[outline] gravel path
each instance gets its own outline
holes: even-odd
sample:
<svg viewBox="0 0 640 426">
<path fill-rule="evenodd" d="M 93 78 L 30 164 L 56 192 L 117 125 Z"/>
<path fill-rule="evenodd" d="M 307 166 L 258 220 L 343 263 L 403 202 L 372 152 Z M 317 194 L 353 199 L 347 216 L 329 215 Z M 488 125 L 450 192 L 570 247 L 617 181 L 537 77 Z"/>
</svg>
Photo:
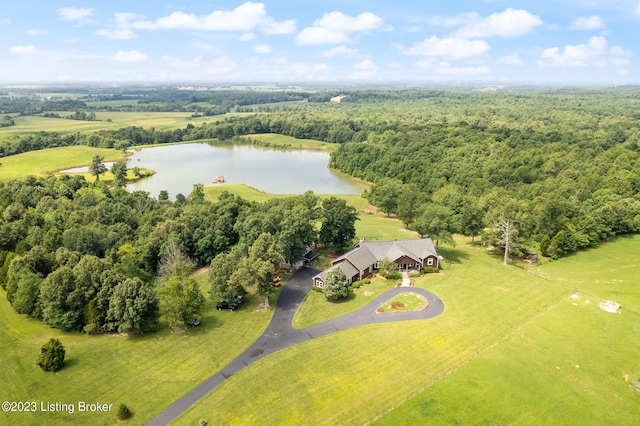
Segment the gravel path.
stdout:
<svg viewBox="0 0 640 426">
<path fill-rule="evenodd" d="M 197 387 L 165 409 L 149 422 L 149 426 L 167 425 L 199 400 L 205 396 L 231 376 L 252 363 L 270 354 L 305 341 L 324 336 L 334 332 L 368 324 L 432 318 L 441 314 L 445 310 L 442 301 L 432 293 L 423 289 L 413 287 L 409 290 L 422 295 L 428 299 L 428 307 L 422 311 L 400 312 L 377 314 L 375 310 L 392 297 L 408 291 L 408 287 L 398 287 L 384 292 L 365 306 L 349 314 L 303 329 L 294 329 L 291 324 L 294 314 L 307 293 L 311 290 L 313 277 L 321 271 L 305 267 L 294 273 L 282 289 L 271 321 L 262 335 L 246 350 L 221 370 L 207 379 Z"/>
</svg>

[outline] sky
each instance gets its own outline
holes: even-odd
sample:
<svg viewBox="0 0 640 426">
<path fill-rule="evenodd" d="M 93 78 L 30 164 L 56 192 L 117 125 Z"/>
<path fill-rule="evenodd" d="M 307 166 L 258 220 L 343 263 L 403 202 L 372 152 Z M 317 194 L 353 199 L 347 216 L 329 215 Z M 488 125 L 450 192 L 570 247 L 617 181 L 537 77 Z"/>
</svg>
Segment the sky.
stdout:
<svg viewBox="0 0 640 426">
<path fill-rule="evenodd" d="M 395 0 L 322 0 L 208 1 L 188 0 L 172 2 L 140 0 L 80 1 L 24 1 L 8 1 L 0 10 L 0 83 L 159 82 L 227 83 L 235 82 L 333 83 L 416 83 L 473 81 L 578 85 L 583 84 L 640 84 L 640 0 L 466 0 L 461 1 Z"/>
</svg>

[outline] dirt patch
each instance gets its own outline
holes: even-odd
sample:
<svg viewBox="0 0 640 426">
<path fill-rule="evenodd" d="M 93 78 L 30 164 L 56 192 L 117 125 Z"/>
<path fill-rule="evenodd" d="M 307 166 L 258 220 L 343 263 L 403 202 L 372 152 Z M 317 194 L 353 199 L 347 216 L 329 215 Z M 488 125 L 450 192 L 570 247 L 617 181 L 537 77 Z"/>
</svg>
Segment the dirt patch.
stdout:
<svg viewBox="0 0 640 426">
<path fill-rule="evenodd" d="M 268 310 L 270 308 L 266 308 L 264 304 L 265 303 L 260 303 L 259 305 L 252 310 L 252 312 L 264 312 Z"/>
<path fill-rule="evenodd" d="M 186 333 L 185 332 L 188 330 L 184 327 L 172 326 L 174 327 L 171 327 L 172 332 L 180 334 Z"/>
<path fill-rule="evenodd" d="M 372 291 L 366 290 L 368 291 L 364 291 L 364 296 L 368 297 L 373 295 L 375 293 Z"/>
<path fill-rule="evenodd" d="M 400 302 L 395 301 L 391 303 L 390 303 L 389 307 L 391 308 L 389 309 L 397 309 L 402 308 L 406 306 L 405 304 Z"/>
</svg>

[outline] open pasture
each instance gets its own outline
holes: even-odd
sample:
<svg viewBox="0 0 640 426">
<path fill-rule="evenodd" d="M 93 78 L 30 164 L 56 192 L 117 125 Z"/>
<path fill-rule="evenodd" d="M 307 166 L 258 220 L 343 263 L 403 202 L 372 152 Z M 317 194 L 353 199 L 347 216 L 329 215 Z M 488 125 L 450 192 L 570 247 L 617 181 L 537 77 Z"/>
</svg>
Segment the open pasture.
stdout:
<svg viewBox="0 0 640 426">
<path fill-rule="evenodd" d="M 0 180 L 7 180 L 15 178 L 19 178 L 28 175 L 41 175 L 45 173 L 69 168 L 82 166 L 90 164 L 92 159 L 96 155 L 103 156 L 104 161 L 113 161 L 125 158 L 121 150 L 98 148 L 83 146 L 71 146 L 65 147 L 53 148 L 28 152 L 7 157 L 0 158 L 2 165 L 0 168 Z"/>
</svg>

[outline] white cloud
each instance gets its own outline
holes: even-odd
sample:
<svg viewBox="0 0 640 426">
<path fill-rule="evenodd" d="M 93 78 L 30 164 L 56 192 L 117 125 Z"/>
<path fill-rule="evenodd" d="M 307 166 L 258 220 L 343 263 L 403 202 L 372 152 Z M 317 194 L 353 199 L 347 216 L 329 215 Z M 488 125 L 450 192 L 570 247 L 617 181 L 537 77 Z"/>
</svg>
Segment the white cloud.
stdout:
<svg viewBox="0 0 640 426">
<path fill-rule="evenodd" d="M 524 64 L 517 54 L 512 54 L 514 55 L 507 55 L 501 58 L 500 58 L 499 62 L 502 64 L 510 65 L 523 66 Z"/>
<path fill-rule="evenodd" d="M 33 29 L 35 30 L 28 30 L 23 34 L 30 36 L 37 36 L 44 35 L 46 32 L 43 30 L 37 29 Z"/>
<path fill-rule="evenodd" d="M 268 16 L 263 3 L 246 2 L 229 11 L 215 10 L 207 15 L 200 16 L 195 14 L 178 11 L 152 21 L 139 20 L 131 23 L 132 27 L 136 29 L 157 30 L 185 29 L 192 30 L 221 31 L 241 31 L 248 32 L 258 27 L 264 32 L 270 34 L 283 34 L 295 32 L 295 21 L 291 20 L 278 23 Z"/>
<path fill-rule="evenodd" d="M 591 37 L 587 44 L 571 45 L 567 45 L 561 49 L 557 47 L 549 48 L 544 50 L 541 55 L 538 64 L 543 67 L 574 67 L 603 66 L 607 65 L 606 55 L 608 51 L 607 47 L 608 45 L 605 37 Z M 615 47 L 612 51 L 613 55 L 622 53 L 620 47 Z"/>
<path fill-rule="evenodd" d="M 262 54 L 267 54 L 271 52 L 271 49 L 269 45 L 265 44 L 259 44 L 261 45 L 256 45 L 253 50 L 255 53 Z"/>
<path fill-rule="evenodd" d="M 436 62 L 425 58 L 424 60 L 418 61 L 415 65 L 419 68 L 431 70 L 436 74 L 443 76 L 471 76 L 491 74 L 492 72 L 490 68 L 486 65 L 476 66 L 458 67 L 452 66 L 447 62 Z"/>
<path fill-rule="evenodd" d="M 578 18 L 571 23 L 570 28 L 576 30 L 594 30 L 606 28 L 605 27 L 604 23 L 599 16 L 593 15 L 588 17 L 582 17 Z"/>
<path fill-rule="evenodd" d="M 111 30 L 101 29 L 97 31 L 96 30 L 96 34 L 102 37 L 109 39 L 131 39 L 137 37 L 135 33 L 128 29 L 115 29 Z"/>
<path fill-rule="evenodd" d="M 346 46 L 342 45 L 341 45 L 328 50 L 322 53 L 321 55 L 325 57 L 331 57 L 340 56 L 351 57 L 357 53 L 356 49 L 347 48 Z"/>
<path fill-rule="evenodd" d="M 96 10 L 92 8 L 83 8 L 65 7 L 58 9 L 58 13 L 61 18 L 66 21 L 78 21 L 79 23 L 83 23 L 87 22 L 90 17 L 94 16 Z"/>
<path fill-rule="evenodd" d="M 247 33 L 244 33 L 237 38 L 241 41 L 250 41 L 256 38 L 255 34 L 251 32 Z"/>
<path fill-rule="evenodd" d="M 636 7 L 635 11 L 636 15 L 640 16 L 640 3 L 638 3 L 638 5 Z"/>
<path fill-rule="evenodd" d="M 463 38 L 447 38 L 441 39 L 435 36 L 431 37 L 408 48 L 403 48 L 402 52 L 406 55 L 415 55 L 431 57 L 439 57 L 453 59 L 463 59 L 482 55 L 490 50 L 489 44 L 483 40 L 470 40 Z"/>
<path fill-rule="evenodd" d="M 11 46 L 9 49 L 10 53 L 17 54 L 25 55 L 32 54 L 37 52 L 37 49 L 35 45 L 19 45 L 15 46 Z"/>
<path fill-rule="evenodd" d="M 115 61 L 122 62 L 128 62 L 130 63 L 146 61 L 147 57 L 148 56 L 143 53 L 136 50 L 127 51 L 119 50 L 113 58 Z"/>
<path fill-rule="evenodd" d="M 337 44 L 349 41 L 349 35 L 356 32 L 361 32 L 373 30 L 380 27 L 383 22 L 382 18 L 370 12 L 364 12 L 357 16 L 350 16 L 338 11 L 334 11 L 325 14 L 322 18 L 314 22 L 313 26 L 305 28 L 298 34 L 297 39 L 298 44 L 303 45 L 309 45 L 329 43 Z"/>
<path fill-rule="evenodd" d="M 543 24 L 542 20 L 537 16 L 525 10 L 517 10 L 509 8 L 500 13 L 495 13 L 485 18 L 481 18 L 478 16 L 465 15 L 465 18 L 469 20 L 465 25 L 456 32 L 456 36 L 464 38 L 478 38 L 499 36 L 504 37 L 513 37 L 525 35 L 532 31 L 534 28 Z"/>
<path fill-rule="evenodd" d="M 353 67 L 355 71 L 351 74 L 351 78 L 359 80 L 368 79 L 373 78 L 379 69 L 379 68 L 371 59 L 367 59 L 355 64 Z"/>
<path fill-rule="evenodd" d="M 294 20 L 289 20 L 281 22 L 276 22 L 271 19 L 267 19 L 262 25 L 262 30 L 267 34 L 291 34 L 295 32 L 297 28 L 296 21 Z"/>
</svg>

